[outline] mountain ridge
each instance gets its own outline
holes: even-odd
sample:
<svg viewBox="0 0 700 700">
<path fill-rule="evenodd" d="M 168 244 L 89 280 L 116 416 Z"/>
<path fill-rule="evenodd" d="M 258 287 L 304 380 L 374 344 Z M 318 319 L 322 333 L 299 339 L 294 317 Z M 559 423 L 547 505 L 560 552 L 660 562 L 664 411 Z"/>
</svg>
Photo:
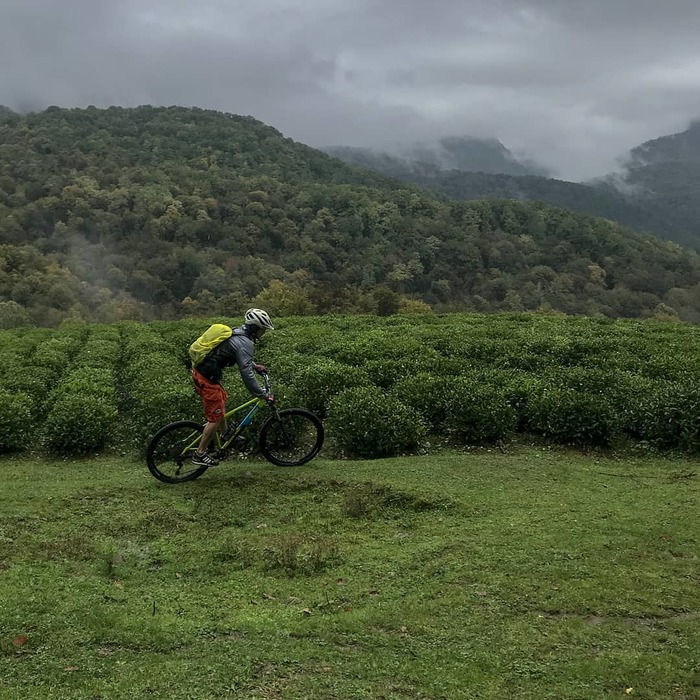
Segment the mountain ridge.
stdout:
<svg viewBox="0 0 700 700">
<path fill-rule="evenodd" d="M 535 163 L 518 158 L 496 138 L 479 138 L 467 136 L 444 136 L 433 142 L 424 141 L 390 147 L 383 151 L 375 149 L 341 146 L 330 146 L 319 149 L 342 160 L 357 158 L 371 159 L 373 155 L 389 158 L 396 164 L 403 162 L 405 167 L 432 168 L 437 172 L 456 170 L 467 172 L 482 172 L 491 174 L 530 175 L 544 176 L 548 174 L 545 168 Z"/>
<path fill-rule="evenodd" d="M 696 121 L 686 131 L 648 141 L 631 150 L 623 171 L 580 183 L 530 173 L 496 172 L 485 172 L 462 161 L 462 168 L 446 169 L 429 160 L 418 160 L 373 149 L 337 147 L 326 151 L 347 163 L 418 185 L 450 198 L 468 200 L 494 196 L 541 202 L 555 206 L 562 206 L 581 213 L 611 219 L 640 232 L 647 233 L 700 251 L 700 121 Z"/>
<path fill-rule="evenodd" d="M 55 108 L 25 115 L 2 112 L 0 131 L 0 327 L 25 322 L 54 326 L 64 321 L 174 318 L 186 315 L 236 314 L 253 303 L 276 313 L 393 313 L 397 311 L 535 311 L 622 317 L 664 317 L 700 322 L 700 256 L 677 246 L 636 234 L 609 221 L 535 203 L 491 198 L 471 202 L 455 201 L 364 169 L 353 168 L 317 150 L 297 143 L 254 118 L 198 109 L 148 107 L 71 110 Z"/>
</svg>

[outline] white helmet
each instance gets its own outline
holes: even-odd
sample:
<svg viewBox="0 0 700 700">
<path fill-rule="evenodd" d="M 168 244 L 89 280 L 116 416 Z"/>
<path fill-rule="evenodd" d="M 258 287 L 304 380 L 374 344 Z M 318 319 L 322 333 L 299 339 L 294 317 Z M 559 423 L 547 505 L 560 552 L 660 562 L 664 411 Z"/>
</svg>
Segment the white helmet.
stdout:
<svg viewBox="0 0 700 700">
<path fill-rule="evenodd" d="M 264 328 L 274 330 L 270 317 L 266 311 L 255 308 L 251 308 L 246 311 L 244 317 L 246 324 L 252 325 L 260 328 Z"/>
</svg>

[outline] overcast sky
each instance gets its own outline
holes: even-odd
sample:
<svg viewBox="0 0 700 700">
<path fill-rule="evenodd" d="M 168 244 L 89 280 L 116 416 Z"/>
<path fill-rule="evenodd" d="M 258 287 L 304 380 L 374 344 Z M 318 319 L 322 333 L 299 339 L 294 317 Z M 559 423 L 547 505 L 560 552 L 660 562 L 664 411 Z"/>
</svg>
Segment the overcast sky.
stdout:
<svg viewBox="0 0 700 700">
<path fill-rule="evenodd" d="M 685 129 L 700 113 L 700 0 L 298 0 L 0 0 L 0 103 L 21 111 L 49 106 L 169 104 L 192 105 L 252 115 L 297 140 L 313 145 L 388 146 L 400 140 L 435 139 L 444 135 L 495 136 L 516 153 L 529 153 L 560 177 L 582 179 L 608 172 L 628 149 L 647 139 Z"/>
</svg>

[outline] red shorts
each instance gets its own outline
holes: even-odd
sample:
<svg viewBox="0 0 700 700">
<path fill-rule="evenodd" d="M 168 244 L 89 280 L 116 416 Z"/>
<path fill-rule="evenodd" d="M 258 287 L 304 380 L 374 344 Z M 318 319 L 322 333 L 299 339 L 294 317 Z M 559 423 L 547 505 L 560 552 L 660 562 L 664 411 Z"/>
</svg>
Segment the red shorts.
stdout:
<svg viewBox="0 0 700 700">
<path fill-rule="evenodd" d="M 192 377 L 194 382 L 195 390 L 202 400 L 207 421 L 213 423 L 217 423 L 224 417 L 225 411 L 225 404 L 228 397 L 227 393 L 221 385 L 212 382 L 199 373 L 196 369 L 192 369 Z"/>
</svg>

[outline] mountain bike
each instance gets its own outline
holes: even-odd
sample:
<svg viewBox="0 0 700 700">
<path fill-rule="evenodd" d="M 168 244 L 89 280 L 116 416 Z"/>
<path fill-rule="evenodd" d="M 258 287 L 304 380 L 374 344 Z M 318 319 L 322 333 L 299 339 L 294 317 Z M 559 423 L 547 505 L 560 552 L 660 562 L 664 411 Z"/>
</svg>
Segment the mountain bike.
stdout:
<svg viewBox="0 0 700 700">
<path fill-rule="evenodd" d="M 324 439 L 324 428 L 320 419 L 310 411 L 300 408 L 291 408 L 280 410 L 272 403 L 271 414 L 260 427 L 258 442 L 263 457 L 274 465 L 286 467 L 303 465 L 315 457 L 321 449 Z M 160 429 L 148 443 L 146 453 L 147 466 L 153 476 L 165 483 L 180 483 L 198 478 L 210 467 L 192 464 L 191 458 L 198 446 L 204 425 L 194 421 L 180 420 L 169 424 Z M 233 449 L 240 452 L 248 446 L 250 439 L 247 430 L 258 410 L 269 405 L 266 400 L 256 397 L 225 413 L 228 427 L 223 436 L 216 432 L 209 449 L 211 454 L 220 461 L 226 460 Z M 269 375 L 262 374 L 266 391 L 272 393 Z M 235 415 L 248 411 L 240 421 L 233 420 Z"/>
</svg>

